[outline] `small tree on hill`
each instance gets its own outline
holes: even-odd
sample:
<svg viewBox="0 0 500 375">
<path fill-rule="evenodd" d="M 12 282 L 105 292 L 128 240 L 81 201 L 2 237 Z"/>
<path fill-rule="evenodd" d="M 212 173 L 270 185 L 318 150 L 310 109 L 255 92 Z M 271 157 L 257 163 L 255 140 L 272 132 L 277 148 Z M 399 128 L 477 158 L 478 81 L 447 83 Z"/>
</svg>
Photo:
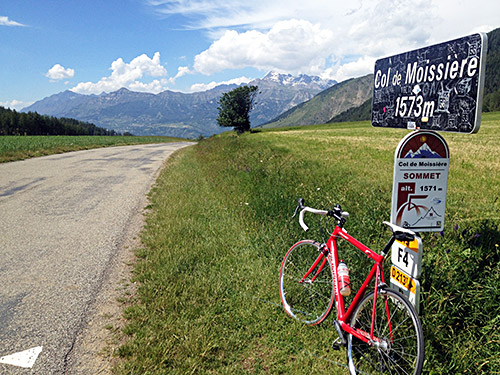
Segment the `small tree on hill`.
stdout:
<svg viewBox="0 0 500 375">
<path fill-rule="evenodd" d="M 224 94 L 223 94 L 219 100 L 219 113 L 217 119 L 218 125 L 224 127 L 233 127 L 239 134 L 250 130 L 250 125 L 249 112 L 253 109 L 255 97 L 257 93 L 258 87 L 256 86 L 241 86 Z"/>
</svg>

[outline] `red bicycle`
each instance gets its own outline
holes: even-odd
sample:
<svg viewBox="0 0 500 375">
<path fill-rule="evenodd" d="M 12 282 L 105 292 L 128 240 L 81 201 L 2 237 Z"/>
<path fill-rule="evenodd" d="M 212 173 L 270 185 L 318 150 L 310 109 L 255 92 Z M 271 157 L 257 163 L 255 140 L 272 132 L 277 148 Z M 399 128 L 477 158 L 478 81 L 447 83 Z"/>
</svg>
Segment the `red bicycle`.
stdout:
<svg viewBox="0 0 500 375">
<path fill-rule="evenodd" d="M 334 344 L 347 346 L 348 367 L 351 374 L 421 374 L 424 360 L 424 341 L 421 323 L 413 306 L 402 293 L 389 288 L 385 282 L 382 265 L 395 240 L 402 241 L 414 240 L 415 232 L 384 221 L 392 231 L 392 235 L 383 251 L 378 254 L 348 234 L 344 227 L 348 213 L 343 211 L 338 204 L 333 210 L 319 210 L 304 206 L 304 199 L 300 199 L 294 217 L 300 209 L 299 223 L 306 232 L 308 228 L 304 221 L 304 213 L 308 212 L 334 218 L 337 224 L 325 245 L 312 240 L 303 240 L 296 243 L 289 249 L 283 260 L 280 271 L 280 297 L 285 310 L 291 317 L 310 325 L 319 324 L 327 317 L 336 301 L 337 319 L 333 321 L 339 336 Z M 374 262 L 372 268 L 361 287 L 346 310 L 344 298 L 340 291 L 338 266 L 339 260 L 337 241 L 340 237 L 358 249 Z M 366 294 L 373 279 L 375 284 L 373 290 Z"/>
</svg>

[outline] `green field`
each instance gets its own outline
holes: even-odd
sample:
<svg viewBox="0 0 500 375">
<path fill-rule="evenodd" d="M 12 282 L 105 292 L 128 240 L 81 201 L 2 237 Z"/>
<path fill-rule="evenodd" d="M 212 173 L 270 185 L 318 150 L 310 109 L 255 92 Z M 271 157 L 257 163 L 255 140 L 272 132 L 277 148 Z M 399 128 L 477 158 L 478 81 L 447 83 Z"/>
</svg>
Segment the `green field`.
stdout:
<svg viewBox="0 0 500 375">
<path fill-rule="evenodd" d="M 345 228 L 367 245 L 380 248 L 390 235 L 381 223 L 389 219 L 395 147 L 408 131 L 374 128 L 367 123 L 339 124 L 265 131 L 239 136 L 228 133 L 205 140 L 176 154 L 161 175 L 151 195 L 151 204 L 135 274 L 140 287 L 135 303 L 126 309 L 128 343 L 120 348 L 119 353 L 125 360 L 116 368 L 118 374 L 232 374 L 255 373 L 286 374 L 347 374 L 345 353 L 333 351 L 330 346 L 336 336 L 331 317 L 319 327 L 306 327 L 288 318 L 280 306 L 278 275 L 282 257 L 295 241 L 305 238 L 322 239 L 321 224 L 316 217 L 309 217 L 310 232 L 304 234 L 296 219 L 291 219 L 298 197 L 304 197 L 309 206 L 327 209 L 338 203 L 351 214 Z M 450 147 L 450 163 L 445 232 L 422 235 L 424 244 L 421 307 L 426 343 L 426 374 L 500 374 L 500 162 L 500 113 L 484 115 L 480 131 L 476 135 L 443 133 Z M 339 251 L 349 265 L 354 288 L 368 265 L 357 256 L 357 250 L 341 242 Z"/>
<path fill-rule="evenodd" d="M 82 150 L 103 147 L 150 143 L 157 143 L 178 141 L 182 140 L 180 139 L 165 137 L 146 137 L 124 136 L 0 136 L 0 163 L 18 160 L 23 160 L 28 158 L 54 154 L 72 151 Z"/>
</svg>

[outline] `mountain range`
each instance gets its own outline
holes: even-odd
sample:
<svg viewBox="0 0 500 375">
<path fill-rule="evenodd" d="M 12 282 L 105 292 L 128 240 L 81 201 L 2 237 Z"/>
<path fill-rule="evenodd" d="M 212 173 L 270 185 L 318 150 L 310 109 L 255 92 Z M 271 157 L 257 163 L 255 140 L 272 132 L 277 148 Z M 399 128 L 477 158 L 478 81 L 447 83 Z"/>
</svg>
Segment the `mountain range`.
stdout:
<svg viewBox="0 0 500 375">
<path fill-rule="evenodd" d="M 124 88 L 114 92 L 97 95 L 82 95 L 68 90 L 41 100 L 22 110 L 24 112 L 31 112 L 58 117 L 73 118 L 120 132 L 129 132 L 136 135 L 162 135 L 189 138 L 195 138 L 201 135 L 208 136 L 228 130 L 220 127 L 216 124 L 218 100 L 222 94 L 236 88 L 238 85 L 221 85 L 203 92 L 187 93 L 174 92 L 168 90 L 158 94 L 134 92 Z M 259 86 L 259 93 L 256 98 L 256 104 L 250 119 L 253 126 L 267 122 L 291 108 L 314 97 L 318 93 L 336 84 L 336 82 L 306 75 L 295 76 L 271 72 L 261 79 L 255 79 L 247 84 Z"/>
<path fill-rule="evenodd" d="M 408 151 L 404 158 L 441 158 L 441 156 L 436 152 L 432 151 L 430 147 L 425 142 L 417 151 L 413 152 L 413 150 Z"/>
<path fill-rule="evenodd" d="M 216 123 L 218 100 L 222 94 L 236 88 L 238 85 L 221 85 L 207 91 L 187 94 L 178 92 L 166 91 L 156 94 L 134 92 L 124 89 L 99 95 L 81 95 L 70 91 L 66 91 L 41 100 L 22 110 L 60 117 L 68 117 L 91 123 L 119 132 L 128 132 L 138 135 L 167 135 L 188 138 L 193 138 L 220 133 L 227 129 L 219 127 Z M 373 84 L 373 75 L 346 80 L 340 83 L 306 75 L 295 76 L 271 72 L 261 79 L 255 79 L 247 84 L 259 86 L 259 93 L 256 98 L 256 105 L 250 116 L 252 127 L 259 126 L 266 128 L 336 122 L 370 120 Z M 500 111 L 500 27 L 488 33 L 488 46 L 483 104 L 483 111 Z"/>
</svg>

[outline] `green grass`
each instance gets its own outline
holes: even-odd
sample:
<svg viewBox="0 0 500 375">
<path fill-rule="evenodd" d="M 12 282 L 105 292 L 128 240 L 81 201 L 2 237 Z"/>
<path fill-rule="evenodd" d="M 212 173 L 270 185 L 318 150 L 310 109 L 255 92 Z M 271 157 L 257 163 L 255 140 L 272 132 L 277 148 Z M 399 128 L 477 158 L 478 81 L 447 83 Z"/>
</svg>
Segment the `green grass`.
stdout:
<svg viewBox="0 0 500 375">
<path fill-rule="evenodd" d="M 165 137 L 146 137 L 124 136 L 0 136 L 0 163 L 18 160 L 23 160 L 28 158 L 54 154 L 72 151 L 82 150 L 103 147 L 150 143 L 157 143 L 179 141 L 180 139 Z"/>
<path fill-rule="evenodd" d="M 327 209 L 338 203 L 351 214 L 345 228 L 365 244 L 377 248 L 382 247 L 389 235 L 380 222 L 389 219 L 394 150 L 407 131 L 373 128 L 367 123 L 342 124 L 257 132 L 240 136 L 228 133 L 205 140 L 174 155 L 161 175 L 151 194 L 151 210 L 142 236 L 144 247 L 139 250 L 135 278 L 140 284 L 136 302 L 124 312 L 128 323 L 124 332 L 130 339 L 119 351 L 124 360 L 115 370 L 119 374 L 261 374 L 347 374 L 344 351 L 336 352 L 329 349 L 336 336 L 331 317 L 318 327 L 306 327 L 288 318 L 279 305 L 278 274 L 284 252 L 297 240 L 305 238 L 323 239 L 317 217 L 306 217 L 311 229 L 306 235 L 291 216 L 299 196 L 305 198 L 308 205 Z M 451 150 L 445 232 L 423 235 L 424 244 L 421 307 L 426 343 L 426 372 L 433 374 L 476 374 L 500 372 L 500 248 L 500 162 L 500 113 L 484 115 L 480 132 L 474 135 L 444 134 Z M 366 265 L 356 250 L 341 243 L 340 250 L 350 269 L 353 288 L 366 275 Z"/>
</svg>

